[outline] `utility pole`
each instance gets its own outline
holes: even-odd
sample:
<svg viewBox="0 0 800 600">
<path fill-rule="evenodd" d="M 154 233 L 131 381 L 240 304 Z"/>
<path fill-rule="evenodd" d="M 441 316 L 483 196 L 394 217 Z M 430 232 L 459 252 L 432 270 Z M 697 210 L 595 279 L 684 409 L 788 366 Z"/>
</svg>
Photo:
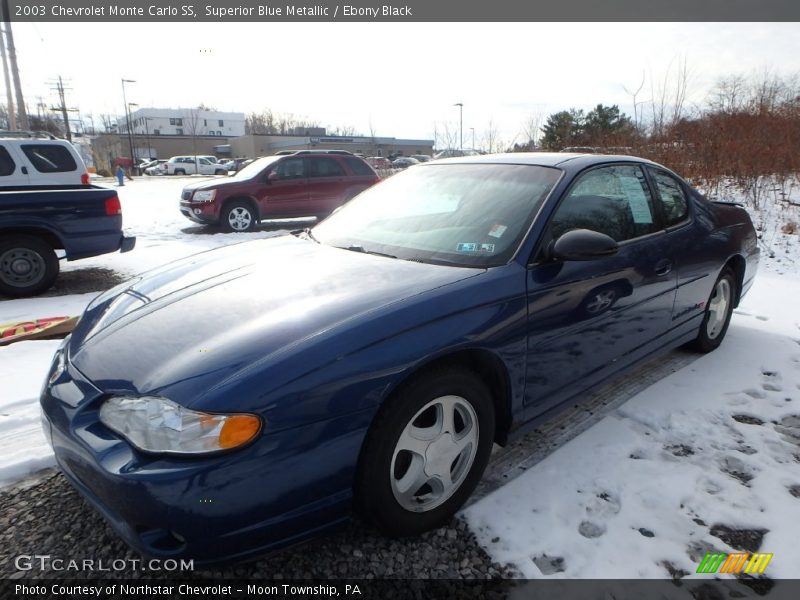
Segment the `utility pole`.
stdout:
<svg viewBox="0 0 800 600">
<path fill-rule="evenodd" d="M 58 92 L 60 101 L 60 105 L 56 107 L 51 107 L 51 110 L 61 112 L 63 118 L 67 140 L 71 142 L 72 140 L 71 132 L 68 115 L 68 112 L 74 112 L 78 109 L 68 109 L 66 105 L 65 96 L 65 90 L 61 76 L 59 76 L 54 90 Z"/>
<path fill-rule="evenodd" d="M 130 119 L 129 108 L 126 96 L 125 87 L 125 83 L 135 83 L 135 80 L 128 80 L 123 78 L 121 79 L 126 121 L 127 132 L 129 144 L 131 167 L 131 172 L 132 172 L 134 160 L 134 153 Z"/>
<path fill-rule="evenodd" d="M 19 115 L 19 119 L 20 127 L 24 130 L 29 130 L 30 127 L 25 105 L 17 62 L 9 11 L 8 0 L 2 0 L 2 19 L 5 23 L 5 33 L 7 44 L 8 57 L 16 94 L 16 104 Z"/>
<path fill-rule="evenodd" d="M 5 40 L 5 29 L 0 30 L 0 52 L 2 56 L 5 83 L 7 94 L 8 125 L 8 129 L 13 131 L 17 129 L 16 112 L 15 105 L 12 92 L 12 88 L 9 71 Z"/>
</svg>

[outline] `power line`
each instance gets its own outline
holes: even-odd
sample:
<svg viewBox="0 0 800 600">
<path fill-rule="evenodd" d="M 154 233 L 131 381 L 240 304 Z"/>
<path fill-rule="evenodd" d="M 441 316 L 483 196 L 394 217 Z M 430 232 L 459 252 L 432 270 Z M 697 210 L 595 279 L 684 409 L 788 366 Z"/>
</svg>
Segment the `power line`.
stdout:
<svg viewBox="0 0 800 600">
<path fill-rule="evenodd" d="M 63 82 L 62 77 L 58 75 L 58 81 L 54 83 L 56 87 L 50 88 L 59 93 L 60 105 L 55 107 L 51 107 L 51 110 L 61 112 L 63 118 L 67 140 L 71 142 L 72 141 L 71 132 L 68 114 L 70 112 L 77 112 L 77 108 L 67 108 L 65 97 L 65 89 L 73 89 L 71 88 L 65 88 Z"/>
</svg>

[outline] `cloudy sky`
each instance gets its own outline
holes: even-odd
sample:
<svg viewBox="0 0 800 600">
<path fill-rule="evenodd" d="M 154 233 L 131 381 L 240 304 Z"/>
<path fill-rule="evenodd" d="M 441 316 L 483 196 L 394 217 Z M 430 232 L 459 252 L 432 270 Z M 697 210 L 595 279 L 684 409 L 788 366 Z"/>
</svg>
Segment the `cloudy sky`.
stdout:
<svg viewBox="0 0 800 600">
<path fill-rule="evenodd" d="M 748 74 L 768 68 L 780 74 L 800 73 L 800 23 L 634 23 L 616 24 L 594 23 L 451 23 L 360 23 L 98 24 L 14 23 L 14 32 L 26 101 L 33 110 L 39 96 L 51 105 L 55 99 L 49 83 L 60 74 L 69 84 L 68 103 L 86 115 L 93 112 L 97 126 L 100 114 L 118 114 L 124 111 L 120 78 L 137 80 L 127 86 L 127 99 L 144 107 L 191 107 L 202 103 L 224 110 L 248 112 L 269 108 L 333 126 L 349 125 L 364 133 L 399 137 L 432 138 L 435 124 L 458 128 L 458 102 L 463 103 L 464 146 L 471 145 L 472 127 L 479 141 L 492 121 L 506 143 L 516 139 L 531 114 L 546 114 L 571 107 L 590 108 L 597 103 L 616 104 L 631 115 L 631 98 L 623 88 L 637 89 L 645 73 L 645 85 L 637 101 L 651 99 L 651 85 L 657 85 L 685 59 L 690 73 L 690 101 L 701 103 L 718 77 L 739 73 Z"/>
</svg>

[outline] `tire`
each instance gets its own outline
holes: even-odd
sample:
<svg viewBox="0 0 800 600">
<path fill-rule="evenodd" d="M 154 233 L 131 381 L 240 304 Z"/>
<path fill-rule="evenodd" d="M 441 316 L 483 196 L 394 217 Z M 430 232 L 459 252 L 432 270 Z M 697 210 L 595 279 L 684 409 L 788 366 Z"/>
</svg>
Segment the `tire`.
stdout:
<svg viewBox="0 0 800 600">
<path fill-rule="evenodd" d="M 12 297 L 21 297 L 39 294 L 52 286 L 59 272 L 59 261 L 53 248 L 47 243 L 38 237 L 27 235 L 14 235 L 0 241 L 0 294 Z"/>
<path fill-rule="evenodd" d="M 712 351 L 719 347 L 726 334 L 732 314 L 737 291 L 737 279 L 731 268 L 725 267 L 716 282 L 706 305 L 705 313 L 696 339 L 690 342 L 689 346 L 696 351 L 707 353 Z"/>
<path fill-rule="evenodd" d="M 389 536 L 414 535 L 439 526 L 448 521 L 467 499 L 479 481 L 488 462 L 493 444 L 495 416 L 491 395 L 483 381 L 473 373 L 463 368 L 451 367 L 428 372 L 415 378 L 394 393 L 380 410 L 369 430 L 362 449 L 355 484 L 355 501 L 358 512 Z"/>
<path fill-rule="evenodd" d="M 252 231 L 255 227 L 257 223 L 257 218 L 252 206 L 249 202 L 238 201 L 234 201 L 225 205 L 220 217 L 220 223 L 224 231 L 233 232 L 241 232 Z"/>
<path fill-rule="evenodd" d="M 216 170 L 214 174 L 217 175 L 227 175 L 227 171 L 223 170 Z"/>
<path fill-rule="evenodd" d="M 186 171 L 182 169 L 177 169 L 174 171 L 174 175 L 186 175 Z"/>
</svg>

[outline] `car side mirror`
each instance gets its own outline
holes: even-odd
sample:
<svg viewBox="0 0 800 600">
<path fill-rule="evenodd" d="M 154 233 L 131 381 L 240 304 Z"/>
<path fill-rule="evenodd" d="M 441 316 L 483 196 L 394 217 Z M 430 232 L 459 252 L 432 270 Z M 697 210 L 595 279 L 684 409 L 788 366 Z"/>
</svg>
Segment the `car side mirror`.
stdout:
<svg viewBox="0 0 800 600">
<path fill-rule="evenodd" d="M 583 261 L 596 259 L 617 254 L 619 247 L 617 242 L 607 235 L 596 231 L 585 229 L 575 229 L 565 233 L 558 238 L 552 246 L 551 257 L 560 260 Z"/>
<path fill-rule="evenodd" d="M 271 182 L 279 180 L 281 178 L 277 171 L 272 171 L 267 175 L 266 179 L 266 183 L 271 183 Z"/>
</svg>

